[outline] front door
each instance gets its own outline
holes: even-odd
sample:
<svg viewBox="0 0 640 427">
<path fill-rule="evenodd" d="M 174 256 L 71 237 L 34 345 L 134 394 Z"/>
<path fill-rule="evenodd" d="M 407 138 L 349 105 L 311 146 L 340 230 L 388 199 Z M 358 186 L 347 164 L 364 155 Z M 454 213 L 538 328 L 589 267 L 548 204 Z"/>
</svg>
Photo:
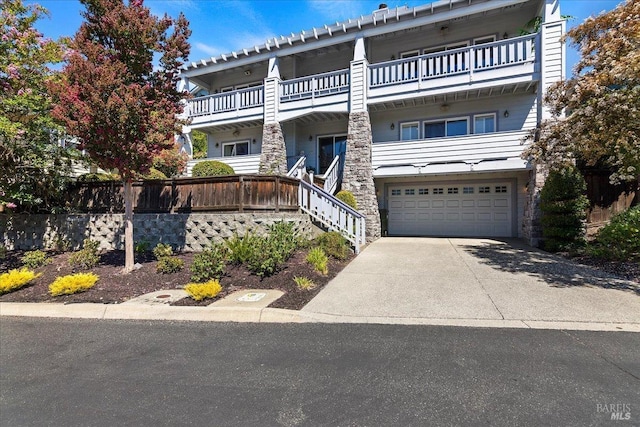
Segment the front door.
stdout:
<svg viewBox="0 0 640 427">
<path fill-rule="evenodd" d="M 335 135 L 333 136 L 323 136 L 318 138 L 318 175 L 324 174 L 331 164 L 335 156 L 344 152 L 344 149 L 346 145 L 346 135 Z"/>
</svg>

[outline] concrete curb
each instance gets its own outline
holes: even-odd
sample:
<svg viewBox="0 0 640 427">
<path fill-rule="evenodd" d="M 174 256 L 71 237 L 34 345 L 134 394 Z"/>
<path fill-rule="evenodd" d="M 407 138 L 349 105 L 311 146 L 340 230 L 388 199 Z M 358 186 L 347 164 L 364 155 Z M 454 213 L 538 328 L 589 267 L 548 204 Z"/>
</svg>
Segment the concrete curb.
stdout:
<svg viewBox="0 0 640 427">
<path fill-rule="evenodd" d="M 48 303 L 18 303 L 0 302 L 0 316 L 60 318 L 70 318 L 124 320 L 167 320 L 213 322 L 278 323 L 324 323 L 369 324 L 418 325 L 470 327 L 483 328 L 505 328 L 596 331 L 636 332 L 640 334 L 640 323 L 615 323 L 537 320 L 443 318 L 393 317 L 368 317 L 346 316 L 272 308 L 240 307 L 183 307 L 134 304 L 96 304 L 86 303 L 70 304 Z"/>
</svg>

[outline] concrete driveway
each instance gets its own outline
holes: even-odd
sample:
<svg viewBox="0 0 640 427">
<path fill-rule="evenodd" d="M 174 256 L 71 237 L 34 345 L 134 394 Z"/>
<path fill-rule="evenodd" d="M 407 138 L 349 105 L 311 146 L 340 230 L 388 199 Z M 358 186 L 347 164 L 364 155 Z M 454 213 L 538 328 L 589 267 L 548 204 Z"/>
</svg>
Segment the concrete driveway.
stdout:
<svg viewBox="0 0 640 427">
<path fill-rule="evenodd" d="M 303 310 L 306 315 L 328 321 L 362 321 L 388 323 L 468 324 L 477 326 L 548 327 L 561 327 L 570 321 L 572 329 L 591 329 L 590 323 L 608 324 L 612 330 L 640 330 L 640 289 L 637 285 L 530 247 L 518 240 L 467 239 L 455 238 L 386 238 L 378 240 L 370 245 L 316 296 Z"/>
</svg>

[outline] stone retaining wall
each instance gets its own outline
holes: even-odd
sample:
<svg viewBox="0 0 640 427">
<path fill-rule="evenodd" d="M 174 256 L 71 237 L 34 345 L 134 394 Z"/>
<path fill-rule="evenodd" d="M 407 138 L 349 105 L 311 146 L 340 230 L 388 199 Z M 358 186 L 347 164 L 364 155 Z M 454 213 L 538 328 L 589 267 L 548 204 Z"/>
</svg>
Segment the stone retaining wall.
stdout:
<svg viewBox="0 0 640 427">
<path fill-rule="evenodd" d="M 213 241 L 221 241 L 232 236 L 235 231 L 241 236 L 247 231 L 252 230 L 259 234 L 265 234 L 270 224 L 284 220 L 293 222 L 297 231 L 304 236 L 313 238 L 319 231 L 306 214 L 294 213 L 223 213 L 219 214 L 203 213 L 189 214 L 134 214 L 134 242 L 146 241 L 153 247 L 159 242 L 171 244 L 175 250 L 192 251 L 202 251 Z M 66 214 L 64 215 L 0 215 L 0 242 L 9 250 L 54 249 L 59 243 L 66 242 L 70 249 L 79 249 L 85 237 L 98 241 L 102 249 L 124 249 L 124 214 Z"/>
</svg>

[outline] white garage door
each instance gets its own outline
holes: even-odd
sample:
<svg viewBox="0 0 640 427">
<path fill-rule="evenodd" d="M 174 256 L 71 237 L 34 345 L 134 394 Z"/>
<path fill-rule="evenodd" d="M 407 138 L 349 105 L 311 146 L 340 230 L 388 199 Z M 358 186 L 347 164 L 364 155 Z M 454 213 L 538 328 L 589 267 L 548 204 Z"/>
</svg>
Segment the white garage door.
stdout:
<svg viewBox="0 0 640 427">
<path fill-rule="evenodd" d="M 492 182 L 494 183 L 464 184 L 447 183 L 429 184 L 397 185 L 389 187 L 388 233 L 392 235 L 437 236 L 512 237 L 513 223 L 512 183 L 508 182 Z"/>
</svg>

